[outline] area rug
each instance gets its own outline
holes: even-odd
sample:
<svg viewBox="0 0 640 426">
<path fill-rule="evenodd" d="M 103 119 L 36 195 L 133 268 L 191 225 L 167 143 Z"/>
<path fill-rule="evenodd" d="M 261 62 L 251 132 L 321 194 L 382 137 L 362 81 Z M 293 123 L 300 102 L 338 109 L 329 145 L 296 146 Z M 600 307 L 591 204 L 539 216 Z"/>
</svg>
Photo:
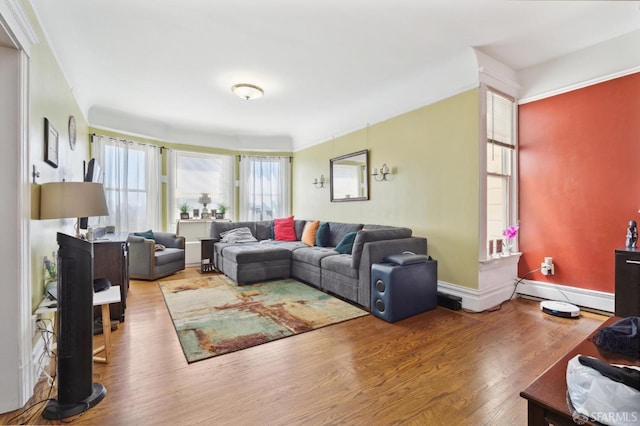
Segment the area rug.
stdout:
<svg viewBox="0 0 640 426">
<path fill-rule="evenodd" d="M 186 358 L 189 363 L 231 352 L 367 315 L 367 312 L 339 299 L 292 279 L 278 280 L 240 286 L 222 274 L 213 276 L 160 282 L 159 284 Z"/>
</svg>

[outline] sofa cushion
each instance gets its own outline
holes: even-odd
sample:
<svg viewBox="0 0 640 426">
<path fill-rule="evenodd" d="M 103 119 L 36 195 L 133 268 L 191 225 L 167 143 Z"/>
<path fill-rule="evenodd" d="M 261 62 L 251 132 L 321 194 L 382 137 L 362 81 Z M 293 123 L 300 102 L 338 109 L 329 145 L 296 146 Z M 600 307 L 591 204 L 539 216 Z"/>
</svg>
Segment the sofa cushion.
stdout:
<svg viewBox="0 0 640 426">
<path fill-rule="evenodd" d="M 292 260 L 294 260 L 320 267 L 321 261 L 325 257 L 338 254 L 336 251 L 331 248 L 315 247 L 304 247 L 293 251 L 291 256 Z"/>
<path fill-rule="evenodd" d="M 259 221 L 255 222 L 255 236 L 259 241 L 266 240 L 270 240 L 274 239 L 273 226 L 273 220 L 267 220 L 265 221 Z"/>
<path fill-rule="evenodd" d="M 321 268 L 352 278 L 357 279 L 358 277 L 358 269 L 353 268 L 351 265 L 351 255 L 345 254 L 336 254 L 336 255 L 324 257 L 321 261 Z"/>
<path fill-rule="evenodd" d="M 389 229 L 393 229 L 397 227 L 395 226 L 385 225 L 369 224 L 365 224 L 362 229 L 363 230 L 374 230 Z"/>
<path fill-rule="evenodd" d="M 351 232 L 356 232 L 362 229 L 363 225 L 361 224 L 340 223 L 336 222 L 329 222 L 329 230 L 330 234 L 329 239 L 327 246 L 335 247 L 342 239 L 346 233 Z"/>
<path fill-rule="evenodd" d="M 329 242 L 330 233 L 329 232 L 329 222 L 321 222 L 316 233 L 316 238 L 315 245 L 319 247 L 327 247 Z"/>
<path fill-rule="evenodd" d="M 373 241 L 389 240 L 394 239 L 409 238 L 412 234 L 412 229 L 401 227 L 376 227 L 374 228 L 367 224 L 367 229 L 364 229 L 358 232 L 352 248 L 352 256 L 353 254 L 352 266 L 357 269 L 360 264 L 360 260 L 365 243 Z"/>
<path fill-rule="evenodd" d="M 270 244 L 248 243 L 242 243 L 238 244 L 228 245 L 222 249 L 223 258 L 230 260 L 236 263 L 251 263 L 275 260 L 283 260 L 290 259 L 291 252 L 285 248 Z"/>
<path fill-rule="evenodd" d="M 343 254 L 351 254 L 355 238 L 356 238 L 358 232 L 347 232 L 341 240 L 337 245 L 335 249 L 338 253 Z"/>
<path fill-rule="evenodd" d="M 306 220 L 294 220 L 294 226 L 296 238 L 297 242 L 301 240 L 304 228 L 307 222 Z"/>
<path fill-rule="evenodd" d="M 279 241 L 271 240 L 269 241 L 262 241 L 261 244 L 266 245 L 276 246 L 277 247 L 286 249 L 291 252 L 298 249 L 308 247 L 308 246 L 300 241 Z"/>
<path fill-rule="evenodd" d="M 293 216 L 288 216 L 290 217 L 279 219 L 274 219 L 274 239 L 278 241 L 297 241 L 295 230 Z"/>
<path fill-rule="evenodd" d="M 301 241 L 307 245 L 311 246 L 315 246 L 315 239 L 316 235 L 320 222 L 316 220 L 317 221 L 307 222 L 303 230 Z"/>
<path fill-rule="evenodd" d="M 184 261 L 185 256 L 185 252 L 183 249 L 169 248 L 165 248 L 165 250 L 159 251 L 155 251 L 154 255 L 155 257 L 155 263 L 156 267 L 161 265 L 165 265 L 177 261 Z"/>
</svg>

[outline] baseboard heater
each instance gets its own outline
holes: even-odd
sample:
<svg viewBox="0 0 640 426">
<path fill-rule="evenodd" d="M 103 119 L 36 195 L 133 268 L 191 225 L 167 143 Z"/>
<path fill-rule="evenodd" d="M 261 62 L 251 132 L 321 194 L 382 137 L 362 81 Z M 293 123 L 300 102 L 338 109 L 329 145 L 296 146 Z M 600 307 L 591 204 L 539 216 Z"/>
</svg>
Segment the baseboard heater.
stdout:
<svg viewBox="0 0 640 426">
<path fill-rule="evenodd" d="M 460 310 L 462 307 L 462 298 L 460 297 L 445 293 L 438 291 L 437 293 L 438 305 L 454 310 Z"/>
</svg>

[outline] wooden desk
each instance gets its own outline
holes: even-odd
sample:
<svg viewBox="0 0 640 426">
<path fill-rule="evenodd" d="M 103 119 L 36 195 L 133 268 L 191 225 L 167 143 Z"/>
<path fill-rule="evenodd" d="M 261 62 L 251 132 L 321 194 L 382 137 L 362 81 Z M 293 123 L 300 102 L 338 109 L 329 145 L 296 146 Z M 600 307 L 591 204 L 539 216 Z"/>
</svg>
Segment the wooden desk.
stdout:
<svg viewBox="0 0 640 426">
<path fill-rule="evenodd" d="M 620 354 L 602 351 L 590 340 L 598 330 L 594 330 L 588 337 L 549 368 L 526 388 L 519 395 L 528 400 L 528 425 L 547 425 L 551 423 L 557 426 L 562 425 L 575 425 L 567 404 L 566 368 L 569 360 L 580 354 L 594 357 L 612 363 L 640 366 L 640 361 L 628 358 Z M 598 328 L 607 327 L 623 318 L 617 317 L 611 317 Z M 599 423 L 587 422 L 586 424 L 594 425 Z"/>
<path fill-rule="evenodd" d="M 119 286 L 120 290 L 120 301 L 110 305 L 110 320 L 117 320 L 121 322 L 125 320 L 126 301 L 129 285 L 129 277 L 128 240 L 128 233 L 124 232 L 110 233 L 103 233 L 96 230 L 96 238 L 93 242 L 94 259 L 93 262 L 93 279 L 104 278 L 109 280 L 112 286 Z M 96 310 L 94 314 L 96 317 L 101 314 Z"/>
<path fill-rule="evenodd" d="M 100 306 L 102 317 L 104 344 L 93 350 L 93 358 L 95 362 L 99 362 L 108 363 L 111 349 L 110 338 L 111 333 L 110 314 L 109 306 L 113 303 L 117 303 L 121 301 L 120 286 L 113 286 L 108 289 L 94 294 L 93 297 L 93 306 Z M 57 311 L 57 301 L 46 298 L 40 304 L 38 309 L 33 313 L 37 315 L 47 313 L 53 313 L 54 317 L 53 321 L 54 327 L 57 327 L 57 321 L 56 317 Z M 104 351 L 104 357 L 98 357 L 94 355 Z"/>
</svg>

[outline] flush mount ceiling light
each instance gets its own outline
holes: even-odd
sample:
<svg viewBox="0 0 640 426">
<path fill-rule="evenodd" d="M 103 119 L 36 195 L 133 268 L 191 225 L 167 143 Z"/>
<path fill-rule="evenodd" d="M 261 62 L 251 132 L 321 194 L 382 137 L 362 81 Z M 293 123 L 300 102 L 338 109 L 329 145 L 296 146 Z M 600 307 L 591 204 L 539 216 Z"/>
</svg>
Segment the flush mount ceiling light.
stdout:
<svg viewBox="0 0 640 426">
<path fill-rule="evenodd" d="M 256 99 L 262 96 L 264 93 L 263 89 L 255 85 L 242 83 L 240 84 L 236 84 L 232 86 L 231 90 L 238 96 L 244 99 L 249 100 Z"/>
</svg>

